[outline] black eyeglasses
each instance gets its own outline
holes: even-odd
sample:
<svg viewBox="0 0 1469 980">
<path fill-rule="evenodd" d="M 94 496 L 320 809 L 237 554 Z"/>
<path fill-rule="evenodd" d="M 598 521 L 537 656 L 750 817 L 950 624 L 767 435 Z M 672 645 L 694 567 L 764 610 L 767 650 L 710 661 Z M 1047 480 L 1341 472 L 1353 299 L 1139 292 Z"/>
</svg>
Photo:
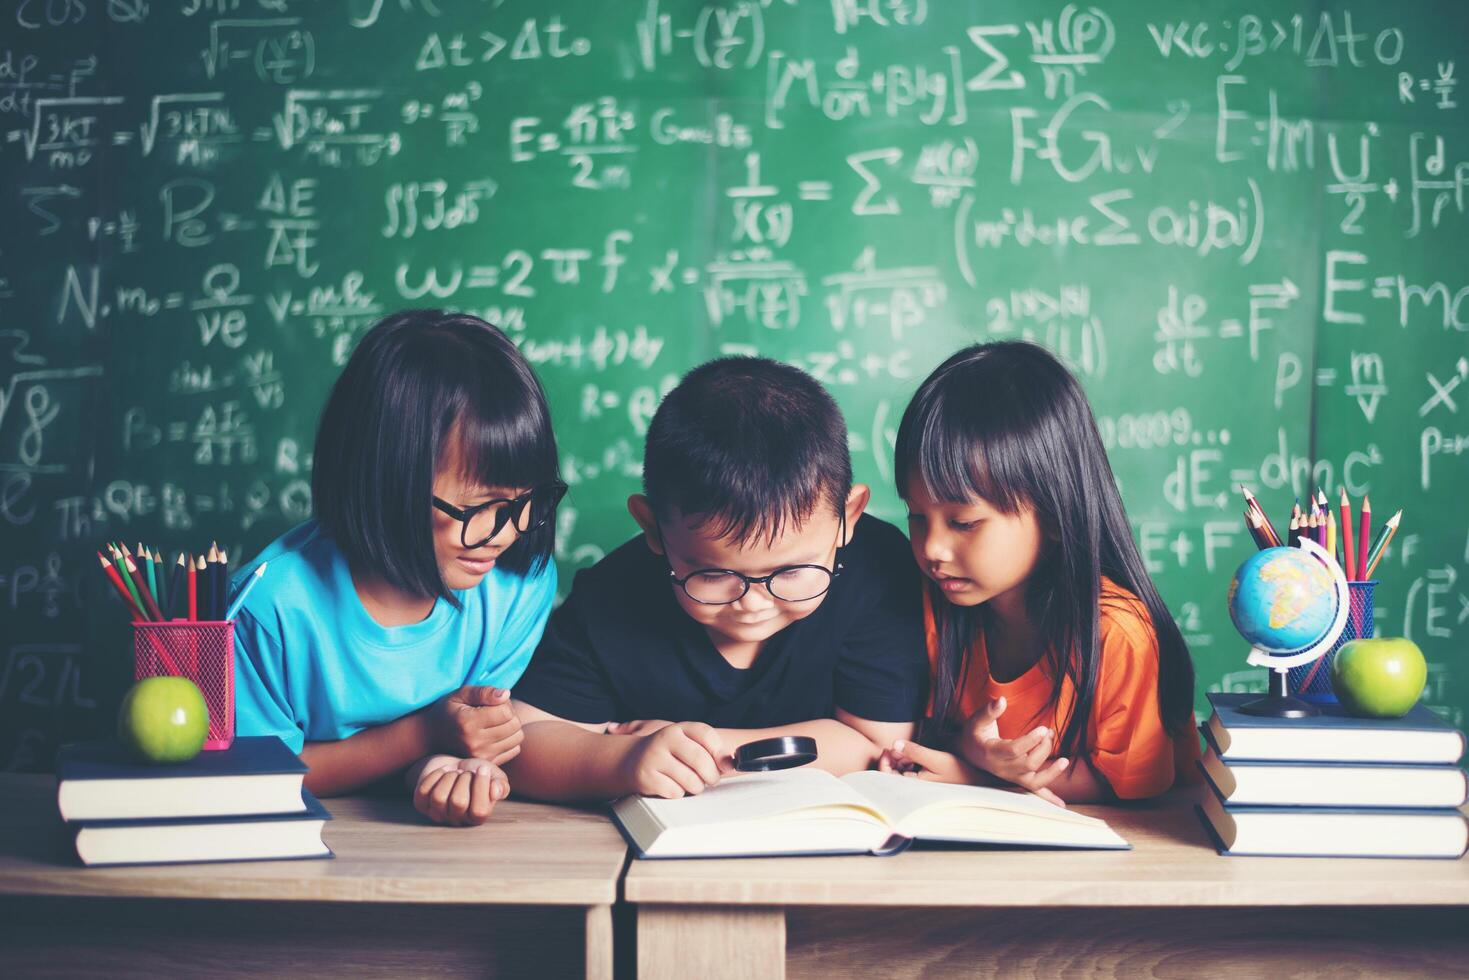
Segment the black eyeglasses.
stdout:
<svg viewBox="0 0 1469 980">
<path fill-rule="evenodd" d="M 513 523 L 518 532 L 523 533 L 545 526 L 553 518 L 558 504 L 568 490 L 566 483 L 556 480 L 514 498 L 499 498 L 487 501 L 468 508 L 459 508 L 436 496 L 432 498 L 433 507 L 462 523 L 461 540 L 464 547 L 470 549 L 481 547 L 497 537 L 507 524 Z"/>
<path fill-rule="evenodd" d="M 831 568 L 818 564 L 802 564 L 783 566 L 764 576 L 754 577 L 729 569 L 713 568 L 699 569 L 680 579 L 671 568 L 668 577 L 694 602 L 709 605 L 723 605 L 740 601 L 754 584 L 762 584 L 773 599 L 790 602 L 808 601 L 824 595 L 844 569 L 840 556 L 845 537 L 845 514 L 840 519 L 837 547 L 838 559 Z"/>
</svg>

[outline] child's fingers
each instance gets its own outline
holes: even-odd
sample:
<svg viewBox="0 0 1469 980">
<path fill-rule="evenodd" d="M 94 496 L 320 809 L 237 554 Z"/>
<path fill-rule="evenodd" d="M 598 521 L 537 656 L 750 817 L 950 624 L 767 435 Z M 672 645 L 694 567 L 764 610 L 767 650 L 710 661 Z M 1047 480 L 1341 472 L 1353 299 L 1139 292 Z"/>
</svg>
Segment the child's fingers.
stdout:
<svg viewBox="0 0 1469 980">
<path fill-rule="evenodd" d="M 507 702 L 510 696 L 510 690 L 483 685 L 467 685 L 456 692 L 455 698 L 465 705 L 472 707 L 485 707 L 501 705 Z"/>
<path fill-rule="evenodd" d="M 414 793 L 414 807 L 425 816 L 433 820 L 432 803 L 432 794 L 437 784 L 444 776 L 447 770 L 438 769 L 421 776 Z"/>
<path fill-rule="evenodd" d="M 674 762 L 664 770 L 652 774 L 648 779 L 649 791 L 644 794 L 669 799 L 678 799 L 690 794 L 689 790 L 676 778 L 674 773 L 669 771 L 676 767 L 685 771 L 690 785 L 697 784 L 697 777 L 689 770 L 681 764 Z"/>
<path fill-rule="evenodd" d="M 682 726 L 682 731 L 688 738 L 702 746 L 715 762 L 717 768 L 723 769 L 728 761 L 732 766 L 732 753 L 727 752 L 719 735 L 712 727 L 701 723 L 696 723 Z"/>
<path fill-rule="evenodd" d="M 1050 757 L 1055 747 L 1054 736 L 1048 735 L 1028 752 L 1024 759 L 1024 764 L 1027 769 L 1033 771 L 1039 770 Z"/>
<path fill-rule="evenodd" d="M 502 765 L 512 760 L 520 754 L 521 750 L 521 744 L 517 743 L 499 754 L 489 761 L 497 766 Z"/>
<path fill-rule="evenodd" d="M 1050 736 L 1050 730 L 1042 725 L 1014 739 L 1009 741 L 1009 749 L 1015 759 L 1021 758 L 1026 756 L 1039 744 Z"/>
<path fill-rule="evenodd" d="M 910 741 L 900 740 L 893 744 L 894 751 L 900 754 L 903 759 L 916 764 L 925 769 L 932 769 L 942 767 L 948 760 L 948 754 Z"/>
<path fill-rule="evenodd" d="M 473 784 L 476 777 L 474 773 L 461 771 L 456 774 L 446 810 L 446 814 L 450 821 L 456 824 L 462 823 L 466 818 L 470 810 Z"/>
<path fill-rule="evenodd" d="M 471 774 L 472 780 L 469 796 L 468 821 L 473 824 L 482 824 L 490 817 L 495 801 L 491 793 L 494 782 L 494 777 L 491 771 L 476 771 Z"/>
<path fill-rule="evenodd" d="M 514 733 L 521 730 L 521 724 L 517 715 L 506 707 L 500 708 L 471 708 L 465 720 L 464 728 L 483 733 L 481 737 L 495 739 L 508 738 Z"/>
<path fill-rule="evenodd" d="M 1065 772 L 1069 765 L 1069 760 L 1063 757 L 1054 760 L 1044 767 L 1033 773 L 1025 774 L 1015 781 L 1023 787 L 1034 792 L 1047 786 Z"/>
<path fill-rule="evenodd" d="M 455 771 L 447 770 L 435 774 L 421 785 L 418 801 L 418 808 L 426 817 L 437 823 L 443 822 L 444 807 L 455 779 Z"/>
<path fill-rule="evenodd" d="M 1053 804 L 1062 808 L 1066 807 L 1065 801 L 1058 796 L 1050 789 L 1043 787 L 1033 792 L 1039 797 Z"/>
<path fill-rule="evenodd" d="M 716 758 L 705 745 L 692 739 L 674 739 L 669 748 L 675 758 L 696 773 L 704 785 L 712 785 L 718 782 L 720 777 L 720 767 Z"/>
<path fill-rule="evenodd" d="M 920 780 L 948 783 L 964 783 L 968 781 L 963 771 L 956 766 L 952 765 L 940 768 L 925 768 L 915 774 Z"/>
</svg>

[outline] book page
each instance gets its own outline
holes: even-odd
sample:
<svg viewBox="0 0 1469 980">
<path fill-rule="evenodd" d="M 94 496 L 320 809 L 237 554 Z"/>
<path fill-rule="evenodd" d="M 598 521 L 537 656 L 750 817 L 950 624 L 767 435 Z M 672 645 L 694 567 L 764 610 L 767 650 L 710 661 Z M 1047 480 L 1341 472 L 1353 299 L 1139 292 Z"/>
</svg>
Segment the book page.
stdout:
<svg viewBox="0 0 1469 980">
<path fill-rule="evenodd" d="M 698 795 L 672 800 L 651 797 L 642 799 L 641 803 L 665 828 L 765 820 L 815 808 L 841 808 L 879 825 L 884 822 L 881 812 L 859 792 L 823 770 L 803 768 L 767 773 L 755 773 L 730 776 Z"/>
<path fill-rule="evenodd" d="M 1031 794 L 990 787 L 944 784 L 901 775 L 868 770 L 848 775 L 839 780 L 869 800 L 883 813 L 890 824 L 909 836 L 918 836 L 907 824 L 925 817 L 920 811 L 943 808 L 982 809 L 1035 818 L 1042 821 L 1058 821 L 1069 824 L 1105 824 L 1095 819 L 1054 805 Z M 983 828 L 983 819 L 976 819 L 975 826 Z"/>
</svg>

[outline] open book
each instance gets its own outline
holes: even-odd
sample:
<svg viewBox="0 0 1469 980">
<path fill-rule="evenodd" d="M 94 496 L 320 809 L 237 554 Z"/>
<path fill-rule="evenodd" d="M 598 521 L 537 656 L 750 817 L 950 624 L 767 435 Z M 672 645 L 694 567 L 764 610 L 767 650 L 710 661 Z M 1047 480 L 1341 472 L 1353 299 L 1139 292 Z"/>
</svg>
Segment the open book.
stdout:
<svg viewBox="0 0 1469 980">
<path fill-rule="evenodd" d="M 903 849 L 914 840 L 1021 847 L 1125 849 L 1130 846 L 1101 820 L 1058 807 L 1033 795 L 986 787 L 948 785 L 873 771 L 857 772 L 839 779 L 821 770 L 807 768 L 730 777 L 697 796 L 673 800 L 632 796 L 613 805 L 613 816 L 642 858 L 671 858 L 873 853 L 886 855 Z"/>
</svg>

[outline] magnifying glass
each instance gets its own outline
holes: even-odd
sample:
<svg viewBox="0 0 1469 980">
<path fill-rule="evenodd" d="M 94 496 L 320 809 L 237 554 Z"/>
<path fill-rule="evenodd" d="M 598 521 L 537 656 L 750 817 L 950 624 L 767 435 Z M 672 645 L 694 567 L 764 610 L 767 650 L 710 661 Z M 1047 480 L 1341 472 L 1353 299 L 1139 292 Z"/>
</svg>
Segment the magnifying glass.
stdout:
<svg viewBox="0 0 1469 980">
<path fill-rule="evenodd" d="M 735 770 L 743 772 L 762 772 L 788 769 L 807 765 L 818 758 L 816 739 L 808 736 L 780 736 L 747 743 L 739 747 L 735 755 Z"/>
</svg>

